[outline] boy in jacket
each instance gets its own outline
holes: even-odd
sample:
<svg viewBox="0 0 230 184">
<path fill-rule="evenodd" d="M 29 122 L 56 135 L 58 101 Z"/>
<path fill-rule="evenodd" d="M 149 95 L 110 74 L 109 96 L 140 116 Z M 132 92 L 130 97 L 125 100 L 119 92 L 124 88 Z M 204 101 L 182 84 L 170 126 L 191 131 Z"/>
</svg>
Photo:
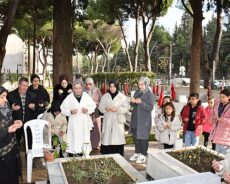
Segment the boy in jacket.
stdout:
<svg viewBox="0 0 230 184">
<path fill-rule="evenodd" d="M 201 102 L 199 99 L 199 94 L 197 93 L 191 93 L 189 97 L 189 102 L 182 110 L 181 114 L 183 125 L 183 130 L 185 146 L 193 146 L 198 144 L 199 142 L 199 137 L 202 133 L 202 126 L 204 122 L 206 116 L 205 115 L 205 110 L 203 106 L 202 107 Z"/>
</svg>

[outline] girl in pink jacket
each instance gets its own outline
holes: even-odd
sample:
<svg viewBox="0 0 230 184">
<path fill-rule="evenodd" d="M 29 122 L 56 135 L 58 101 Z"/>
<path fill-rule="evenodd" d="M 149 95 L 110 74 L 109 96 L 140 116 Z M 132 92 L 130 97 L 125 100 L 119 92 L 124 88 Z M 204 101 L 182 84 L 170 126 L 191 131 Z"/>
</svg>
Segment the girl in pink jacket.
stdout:
<svg viewBox="0 0 230 184">
<path fill-rule="evenodd" d="M 215 150 L 223 154 L 226 154 L 226 150 L 230 148 L 230 102 L 230 91 L 228 90 L 222 90 L 220 93 L 220 101 L 219 103 L 215 103 L 214 108 L 212 120 L 213 120 L 214 124 L 213 128 L 211 132 L 210 139 L 213 142 L 211 143 L 216 143 L 216 148 Z"/>
<path fill-rule="evenodd" d="M 202 135 L 204 136 L 204 146 L 206 147 L 208 146 L 209 136 L 212 129 L 212 116 L 214 104 L 214 99 L 213 97 L 209 97 L 208 100 L 208 105 L 205 109 L 205 113 L 206 117 L 205 121 L 202 127 L 203 133 L 202 131 Z M 215 145 L 214 147 L 215 143 L 214 145 L 213 143 L 212 148 L 213 149 L 215 150 Z"/>
</svg>

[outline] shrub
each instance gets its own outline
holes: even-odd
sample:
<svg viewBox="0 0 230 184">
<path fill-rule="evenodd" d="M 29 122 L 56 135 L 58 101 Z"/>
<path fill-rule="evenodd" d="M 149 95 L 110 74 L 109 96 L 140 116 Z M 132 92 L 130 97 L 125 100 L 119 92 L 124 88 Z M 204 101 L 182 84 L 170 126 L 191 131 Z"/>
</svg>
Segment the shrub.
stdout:
<svg viewBox="0 0 230 184">
<path fill-rule="evenodd" d="M 137 84 L 138 80 L 141 76 L 145 76 L 149 77 L 149 78 L 151 82 L 152 83 L 155 77 L 155 74 L 151 72 L 121 72 L 117 73 L 105 72 L 103 73 L 91 74 L 84 77 L 91 77 L 93 78 L 95 83 L 101 84 L 103 83 L 107 83 L 112 80 L 116 79 L 117 80 L 121 83 L 123 84 L 127 82 L 131 85 Z"/>
</svg>

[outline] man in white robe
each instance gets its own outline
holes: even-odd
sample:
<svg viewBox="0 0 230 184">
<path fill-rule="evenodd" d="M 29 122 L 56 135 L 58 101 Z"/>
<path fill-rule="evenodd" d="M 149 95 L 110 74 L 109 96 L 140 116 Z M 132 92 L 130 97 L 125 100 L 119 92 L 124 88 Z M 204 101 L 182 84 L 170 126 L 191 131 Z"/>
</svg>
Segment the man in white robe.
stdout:
<svg viewBox="0 0 230 184">
<path fill-rule="evenodd" d="M 73 82 L 73 93 L 69 94 L 66 98 L 61 105 L 61 111 L 64 115 L 69 117 L 68 122 L 67 137 L 67 141 L 68 147 L 66 151 L 71 154 L 75 154 L 82 153 L 83 151 L 83 145 L 87 144 L 91 152 L 90 134 L 90 130 L 91 131 L 93 127 L 93 123 L 91 118 L 90 116 L 94 111 L 96 107 L 95 103 L 92 99 L 87 93 L 83 92 L 83 82 L 78 79 Z"/>
</svg>

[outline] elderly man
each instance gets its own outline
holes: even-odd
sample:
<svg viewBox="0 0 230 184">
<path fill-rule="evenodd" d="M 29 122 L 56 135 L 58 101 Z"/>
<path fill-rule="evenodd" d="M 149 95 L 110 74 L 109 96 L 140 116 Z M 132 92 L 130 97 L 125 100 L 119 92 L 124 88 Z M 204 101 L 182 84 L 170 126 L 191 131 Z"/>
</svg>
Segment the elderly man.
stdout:
<svg viewBox="0 0 230 184">
<path fill-rule="evenodd" d="M 8 98 L 9 103 L 12 108 L 12 115 L 14 120 L 20 120 L 24 123 L 34 118 L 35 108 L 35 96 L 29 91 L 28 90 L 29 82 L 27 78 L 23 77 L 21 77 L 18 82 L 18 88 L 17 88 L 9 93 L 7 98 Z M 24 135 L 22 126 L 16 133 L 17 141 L 17 142 L 19 146 L 23 135 Z M 32 137 L 31 132 L 27 132 L 29 133 L 28 138 L 28 147 L 31 148 L 32 142 Z"/>
<path fill-rule="evenodd" d="M 95 111 L 96 105 L 92 98 L 87 94 L 83 91 L 83 81 L 78 79 L 73 82 L 72 87 L 73 85 L 73 93 L 69 94 L 66 98 L 61 105 L 61 110 L 62 114 L 69 117 L 68 121 L 67 140 L 68 147 L 67 150 L 70 156 L 77 154 L 82 153 L 82 149 L 84 145 L 84 144 L 88 144 L 90 148 L 89 148 L 91 151 L 90 136 L 90 131 L 91 131 L 93 127 L 93 123 L 91 118 L 90 115 Z"/>
</svg>

